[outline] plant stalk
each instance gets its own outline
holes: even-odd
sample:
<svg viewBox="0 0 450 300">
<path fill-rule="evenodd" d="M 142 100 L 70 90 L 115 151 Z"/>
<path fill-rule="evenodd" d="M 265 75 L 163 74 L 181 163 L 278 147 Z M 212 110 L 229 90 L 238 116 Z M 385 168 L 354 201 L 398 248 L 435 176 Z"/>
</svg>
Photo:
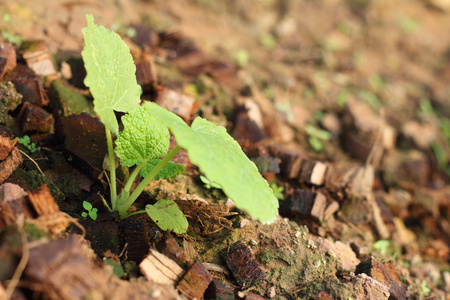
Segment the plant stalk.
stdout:
<svg viewBox="0 0 450 300">
<path fill-rule="evenodd" d="M 118 207 L 118 210 L 121 217 L 126 216 L 127 211 L 135 201 L 145 188 L 153 179 L 176 154 L 182 148 L 177 145 L 161 160 L 161 162 L 156 165 L 152 170 L 141 182 L 138 186 L 123 204 Z"/>
<path fill-rule="evenodd" d="M 116 206 L 117 194 L 116 180 L 115 159 L 113 145 L 111 134 L 110 130 L 108 129 L 106 125 L 105 126 L 106 135 L 107 143 L 110 168 L 110 194 L 112 210 L 114 211 Z"/>
<path fill-rule="evenodd" d="M 124 188 L 121 193 L 118 199 L 117 200 L 117 205 L 118 207 L 122 206 L 124 201 L 130 196 L 130 192 L 131 188 L 132 185 L 139 173 L 142 168 L 145 164 L 145 162 L 142 162 L 134 169 L 132 173 L 129 177 Z"/>
</svg>

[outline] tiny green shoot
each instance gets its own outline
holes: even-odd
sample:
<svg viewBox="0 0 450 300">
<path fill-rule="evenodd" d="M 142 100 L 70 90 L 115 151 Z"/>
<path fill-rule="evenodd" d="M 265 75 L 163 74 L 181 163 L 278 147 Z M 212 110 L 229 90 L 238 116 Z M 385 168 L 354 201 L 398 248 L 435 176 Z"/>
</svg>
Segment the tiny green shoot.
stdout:
<svg viewBox="0 0 450 300">
<path fill-rule="evenodd" d="M 421 283 L 420 288 L 422 292 L 426 295 L 427 295 L 432 291 L 430 290 L 432 289 L 428 288 L 427 283 L 424 279 Z"/>
<path fill-rule="evenodd" d="M 24 136 L 20 138 L 17 138 L 19 144 L 21 144 L 27 148 L 31 153 L 34 153 L 41 150 L 41 147 L 36 147 L 36 144 L 33 142 L 31 142 L 30 137 L 27 135 Z"/>
<path fill-rule="evenodd" d="M 199 177 L 202 182 L 204 183 L 204 187 L 207 189 L 215 188 L 216 189 L 221 189 L 221 186 L 214 182 L 211 182 L 209 179 L 202 175 L 199 176 Z"/>
<path fill-rule="evenodd" d="M 115 153 L 120 160 L 120 165 L 133 169 L 119 194 L 117 190 L 115 167 L 110 168 L 110 183 L 111 211 L 118 211 L 122 219 L 136 214 L 145 213 L 163 230 L 172 230 L 179 235 L 187 231 L 188 221 L 174 201 L 160 200 L 155 205 L 147 205 L 143 211 L 129 212 L 129 209 L 150 182 L 155 179 L 174 178 L 184 171 L 184 167 L 170 161 L 180 149 L 184 148 L 192 162 L 213 182 L 220 185 L 226 195 L 233 200 L 238 208 L 245 209 L 252 216 L 264 223 L 272 222 L 278 214 L 278 202 L 267 182 L 262 177 L 255 166 L 243 152 L 239 145 L 226 131 L 224 127 L 218 126 L 200 117 L 195 118 L 190 128 L 180 117 L 153 103 L 145 102 L 140 106 L 141 87 L 137 83 L 135 73 L 136 69 L 129 49 L 119 35 L 95 24 L 93 15 L 87 15 L 87 27 L 82 30 L 85 40 L 85 45 L 82 55 L 87 73 L 84 83 L 89 87 L 94 100 L 94 109 L 100 120 L 104 124 L 108 149 L 109 165 L 115 166 Z M 115 115 L 115 111 L 126 113 L 122 117 L 123 130 L 119 132 L 119 125 Z M 173 134 L 177 143 L 175 147 L 169 151 L 170 138 L 169 131 Z M 139 176 L 143 178 L 136 188 L 132 189 L 133 184 Z M 112 146 L 114 138 L 116 147 Z"/>
<path fill-rule="evenodd" d="M 330 132 L 326 131 L 327 130 L 320 129 L 308 123 L 305 127 L 305 131 L 309 136 L 308 140 L 310 144 L 311 147 L 317 152 L 318 152 L 322 151 L 324 147 L 323 142 L 323 141 L 327 141 L 331 139 L 332 136 Z"/>
<path fill-rule="evenodd" d="M 248 64 L 248 63 L 250 59 L 250 55 L 248 51 L 246 50 L 239 50 L 233 55 L 233 59 L 235 62 L 239 67 L 243 67 Z"/>
<path fill-rule="evenodd" d="M 93 220 L 95 221 L 97 218 L 97 213 L 98 209 L 97 208 L 93 208 L 92 204 L 86 201 L 83 201 L 83 208 L 87 211 L 83 212 L 82 212 L 81 216 L 84 218 L 87 218 L 88 216 Z"/>
<path fill-rule="evenodd" d="M 285 199 L 283 194 L 284 188 L 283 186 L 278 186 L 275 181 L 270 184 L 270 186 L 272 189 L 276 198 L 280 200 L 284 200 Z"/>
<path fill-rule="evenodd" d="M 378 240 L 373 244 L 373 248 L 379 251 L 383 256 L 387 255 L 387 251 L 389 246 L 390 246 L 390 241 L 388 240 Z"/>
</svg>

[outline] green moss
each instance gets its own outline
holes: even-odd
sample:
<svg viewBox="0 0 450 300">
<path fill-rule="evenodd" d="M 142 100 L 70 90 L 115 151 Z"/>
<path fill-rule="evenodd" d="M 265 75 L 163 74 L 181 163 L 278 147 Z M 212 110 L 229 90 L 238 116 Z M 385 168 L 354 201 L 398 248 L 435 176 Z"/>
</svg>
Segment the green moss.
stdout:
<svg viewBox="0 0 450 300">
<path fill-rule="evenodd" d="M 29 241 L 32 241 L 37 240 L 41 238 L 49 238 L 50 236 L 50 234 L 49 233 L 39 229 L 33 224 L 29 223 L 25 223 L 24 225 L 24 229 L 28 238 Z"/>
</svg>

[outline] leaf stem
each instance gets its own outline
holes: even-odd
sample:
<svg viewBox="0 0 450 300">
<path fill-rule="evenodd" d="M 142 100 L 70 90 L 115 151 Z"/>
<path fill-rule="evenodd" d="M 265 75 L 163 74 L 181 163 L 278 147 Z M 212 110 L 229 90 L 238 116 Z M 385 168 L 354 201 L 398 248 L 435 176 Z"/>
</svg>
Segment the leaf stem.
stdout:
<svg viewBox="0 0 450 300">
<path fill-rule="evenodd" d="M 139 173 L 142 168 L 145 164 L 145 162 L 141 162 L 133 171 L 132 173 L 127 180 L 126 184 L 119 197 L 117 200 L 117 207 L 118 207 L 122 206 L 123 202 L 130 196 L 130 192 L 131 188 L 132 185 Z"/>
<path fill-rule="evenodd" d="M 182 148 L 177 145 L 155 166 L 152 170 L 141 182 L 138 186 L 123 204 L 118 207 L 119 214 L 123 218 L 126 214 L 127 211 L 150 182 L 164 167 L 178 152 Z"/>
<path fill-rule="evenodd" d="M 106 137 L 107 141 L 107 143 L 110 168 L 110 193 L 112 209 L 114 211 L 116 206 L 117 194 L 116 180 L 115 159 L 113 145 L 111 134 L 111 132 L 105 124 Z"/>
</svg>

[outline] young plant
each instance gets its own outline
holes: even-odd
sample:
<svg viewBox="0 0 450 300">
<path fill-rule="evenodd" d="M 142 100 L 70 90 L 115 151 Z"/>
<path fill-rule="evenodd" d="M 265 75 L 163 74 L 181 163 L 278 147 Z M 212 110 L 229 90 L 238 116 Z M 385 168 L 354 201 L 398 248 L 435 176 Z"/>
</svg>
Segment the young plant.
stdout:
<svg viewBox="0 0 450 300">
<path fill-rule="evenodd" d="M 98 209 L 97 208 L 93 208 L 92 204 L 86 201 L 83 201 L 83 208 L 87 211 L 83 212 L 82 212 L 81 216 L 84 218 L 87 218 L 88 216 L 93 220 L 95 221 L 97 218 L 97 213 Z"/>
<path fill-rule="evenodd" d="M 30 137 L 27 135 L 24 136 L 20 138 L 17 138 L 18 142 L 18 143 L 23 145 L 32 153 L 34 153 L 41 150 L 41 147 L 36 147 L 35 143 L 33 142 L 31 142 Z"/>
<path fill-rule="evenodd" d="M 151 180 L 158 179 L 174 178 L 183 171 L 184 167 L 171 161 L 173 157 L 181 148 L 185 149 L 192 163 L 198 166 L 207 178 L 221 186 L 225 194 L 234 201 L 237 207 L 247 210 L 250 215 L 265 223 L 272 222 L 277 215 L 278 202 L 269 186 L 259 173 L 256 167 L 245 155 L 236 141 L 227 133 L 225 129 L 199 117 L 195 119 L 190 127 L 178 116 L 153 103 L 146 102 L 139 106 L 141 89 L 136 80 L 135 73 L 136 69 L 128 47 L 118 35 L 101 26 L 94 25 L 93 15 L 87 15 L 87 27 L 83 29 L 85 45 L 82 55 L 87 73 L 84 83 L 89 87 L 94 100 L 94 109 L 105 128 L 110 166 L 114 166 L 114 151 L 124 167 L 135 167 L 121 192 L 117 193 L 115 168 L 110 168 L 110 182 L 111 210 L 118 211 L 122 218 L 145 212 L 163 229 L 183 233 L 187 230 L 188 224 L 186 219 L 173 201 L 161 200 L 154 205 L 147 205 L 145 211 L 127 212 Z M 124 128 L 120 133 L 115 111 L 123 112 L 122 121 Z M 170 137 L 170 129 L 178 144 L 168 153 Z M 132 192 L 132 184 L 139 175 L 144 178 Z M 113 136 L 117 137 L 115 150 L 113 146 Z"/>
</svg>

